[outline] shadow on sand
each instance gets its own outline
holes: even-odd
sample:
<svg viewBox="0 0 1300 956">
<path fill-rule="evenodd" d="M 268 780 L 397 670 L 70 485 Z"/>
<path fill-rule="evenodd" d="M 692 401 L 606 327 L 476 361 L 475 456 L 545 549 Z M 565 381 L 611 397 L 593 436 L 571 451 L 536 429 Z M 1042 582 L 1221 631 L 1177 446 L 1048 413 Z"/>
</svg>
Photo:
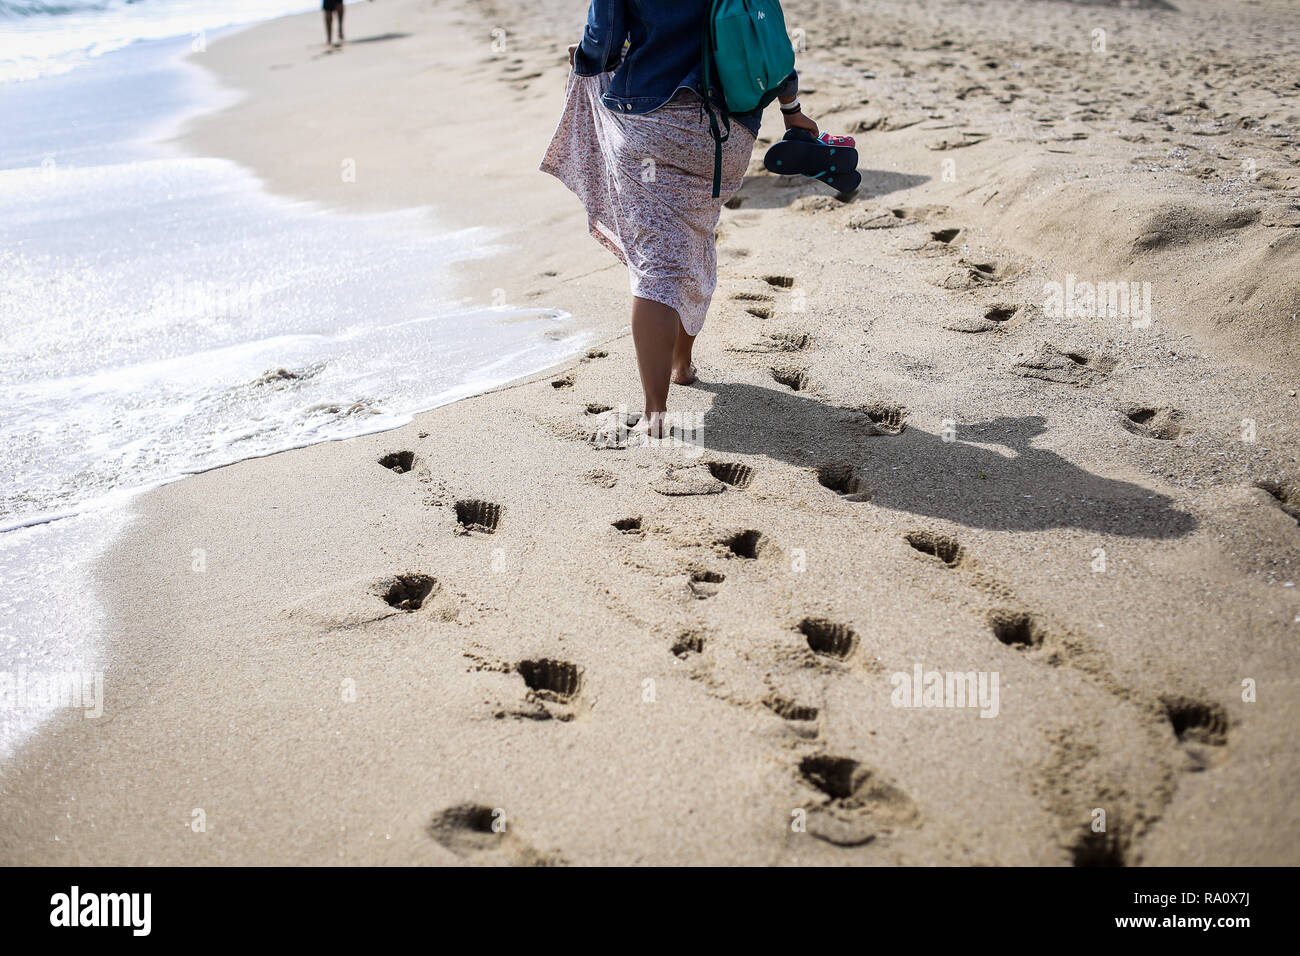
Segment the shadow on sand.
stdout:
<svg viewBox="0 0 1300 956">
<path fill-rule="evenodd" d="M 391 32 L 348 40 L 347 45 L 353 45 L 386 41 L 390 40 L 401 39 L 413 36 L 413 34 L 408 32 Z"/>
<path fill-rule="evenodd" d="M 739 383 L 701 383 L 696 386 L 716 396 L 703 431 L 703 445 L 713 453 L 759 455 L 813 469 L 808 481 L 817 482 L 816 468 L 848 464 L 870 491 L 870 501 L 876 506 L 989 530 L 1024 531 L 1069 528 L 1123 536 L 1162 539 L 1182 537 L 1198 526 L 1195 517 L 1174 508 L 1171 499 L 1139 485 L 1092 474 L 1051 451 L 1033 446 L 1032 440 L 1048 431 L 1042 416 L 1002 417 L 979 423 L 957 423 L 957 442 L 944 442 L 940 436 L 909 426 L 898 435 L 880 434 L 866 411 L 827 404 L 797 393 Z"/>
<path fill-rule="evenodd" d="M 742 209 L 784 208 L 796 199 L 809 195 L 837 196 L 832 189 L 805 177 L 756 176 L 747 178 L 740 192 Z M 860 169 L 862 183 L 858 190 L 847 196 L 837 197 L 846 204 L 868 201 L 895 192 L 909 189 L 929 181 L 930 177 L 884 170 Z"/>
</svg>

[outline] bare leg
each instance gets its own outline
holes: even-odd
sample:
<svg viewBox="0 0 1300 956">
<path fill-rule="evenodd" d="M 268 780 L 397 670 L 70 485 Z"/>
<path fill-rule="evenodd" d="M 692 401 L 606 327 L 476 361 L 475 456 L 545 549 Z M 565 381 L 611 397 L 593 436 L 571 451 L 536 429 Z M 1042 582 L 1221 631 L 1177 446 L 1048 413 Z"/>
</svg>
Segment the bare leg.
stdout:
<svg viewBox="0 0 1300 956">
<path fill-rule="evenodd" d="M 340 45 L 345 41 L 343 23 L 344 11 L 344 7 L 341 2 L 337 8 L 338 30 L 338 36 Z"/>
<path fill-rule="evenodd" d="M 332 44 L 332 11 L 328 10 L 324 10 L 324 20 L 327 39 L 327 46 Z"/>
<path fill-rule="evenodd" d="M 695 369 L 692 363 L 692 351 L 695 337 L 686 333 L 684 328 L 679 325 L 674 348 L 671 380 L 674 384 L 683 385 L 692 384 L 696 379 Z"/>
<path fill-rule="evenodd" d="M 661 303 L 634 296 L 632 310 L 632 333 L 645 399 L 645 422 L 652 437 L 662 437 L 662 417 L 666 409 L 675 347 L 681 326 L 677 311 Z"/>
</svg>

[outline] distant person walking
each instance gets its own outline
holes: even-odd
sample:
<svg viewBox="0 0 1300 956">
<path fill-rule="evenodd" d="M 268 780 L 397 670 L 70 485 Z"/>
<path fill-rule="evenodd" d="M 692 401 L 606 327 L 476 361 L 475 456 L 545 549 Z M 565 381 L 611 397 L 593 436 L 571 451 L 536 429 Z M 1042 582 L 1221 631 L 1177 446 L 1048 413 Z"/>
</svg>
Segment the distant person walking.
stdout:
<svg viewBox="0 0 1300 956">
<path fill-rule="evenodd" d="M 344 0 L 323 0 L 323 14 L 328 47 L 341 47 L 345 41 L 343 24 L 344 8 Z M 335 42 L 333 36 L 333 23 L 336 18 L 338 38 Z"/>
<path fill-rule="evenodd" d="M 685 386 L 695 381 L 692 346 L 702 328 L 716 284 L 715 228 L 723 205 L 740 187 L 760 124 L 762 108 L 731 115 L 730 135 L 723 142 L 719 195 L 714 198 L 715 142 L 703 97 L 705 88 L 703 36 L 713 4 L 707 0 L 591 0 L 583 41 L 569 50 L 573 69 L 568 79 L 565 109 L 540 167 L 570 188 L 585 205 L 590 233 L 628 266 L 633 297 L 631 327 L 645 400 L 643 425 L 652 437 L 663 437 L 670 382 Z M 787 128 L 800 128 L 818 136 L 817 125 L 798 110 L 798 74 L 791 71 L 777 91 Z M 711 100 L 715 112 L 727 112 L 719 94 Z"/>
</svg>

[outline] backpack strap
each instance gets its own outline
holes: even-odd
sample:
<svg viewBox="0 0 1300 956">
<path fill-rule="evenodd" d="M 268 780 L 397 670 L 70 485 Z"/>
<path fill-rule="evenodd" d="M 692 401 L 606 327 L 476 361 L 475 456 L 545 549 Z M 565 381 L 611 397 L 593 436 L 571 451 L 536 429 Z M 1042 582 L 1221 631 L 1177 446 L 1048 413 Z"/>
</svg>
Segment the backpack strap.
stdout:
<svg viewBox="0 0 1300 956">
<path fill-rule="evenodd" d="M 712 14 L 705 18 L 702 40 L 703 84 L 704 88 L 703 93 L 704 109 L 708 112 L 710 133 L 714 141 L 714 165 L 712 189 L 712 199 L 720 196 L 723 144 L 730 137 L 730 113 L 723 107 L 722 112 L 722 129 L 718 121 L 718 111 L 713 102 L 714 85 L 713 81 L 712 32 Z"/>
</svg>

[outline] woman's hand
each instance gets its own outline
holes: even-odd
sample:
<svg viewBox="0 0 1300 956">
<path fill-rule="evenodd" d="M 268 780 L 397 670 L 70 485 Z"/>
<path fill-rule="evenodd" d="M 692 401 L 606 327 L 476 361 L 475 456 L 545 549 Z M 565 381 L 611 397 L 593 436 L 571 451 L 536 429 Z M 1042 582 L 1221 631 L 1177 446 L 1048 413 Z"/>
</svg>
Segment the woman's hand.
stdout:
<svg viewBox="0 0 1300 956">
<path fill-rule="evenodd" d="M 568 54 L 571 68 L 576 68 L 576 63 L 575 58 L 579 45 L 577 44 L 573 44 L 568 47 Z"/>
<path fill-rule="evenodd" d="M 796 128 L 805 130 L 811 134 L 815 140 L 819 135 L 819 128 L 815 121 L 801 111 L 791 114 L 782 114 L 787 129 L 791 129 Z"/>
</svg>

